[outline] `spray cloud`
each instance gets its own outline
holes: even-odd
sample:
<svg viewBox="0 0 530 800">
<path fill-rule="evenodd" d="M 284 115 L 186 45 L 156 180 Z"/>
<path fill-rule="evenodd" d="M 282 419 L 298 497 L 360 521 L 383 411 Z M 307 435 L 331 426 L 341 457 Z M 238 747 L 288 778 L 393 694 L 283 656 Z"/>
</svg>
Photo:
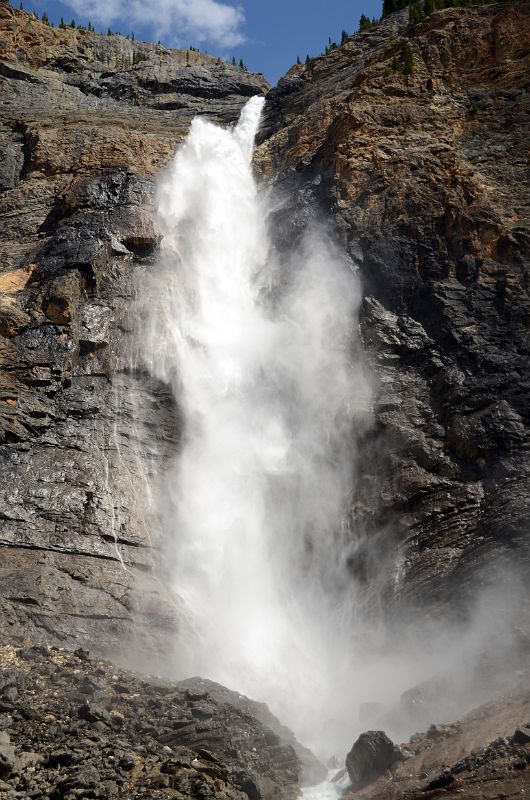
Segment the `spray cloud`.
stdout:
<svg viewBox="0 0 530 800">
<path fill-rule="evenodd" d="M 181 677 L 198 673 L 266 701 L 298 730 L 304 727 L 303 714 L 314 707 L 316 697 L 325 702 L 345 661 L 344 644 L 351 628 L 353 604 L 341 541 L 353 477 L 355 421 L 365 418 L 369 388 L 363 372 L 351 359 L 351 344 L 357 335 L 358 281 L 350 265 L 321 231 L 308 234 L 288 263 L 278 263 L 267 233 L 267 199 L 257 191 L 250 162 L 263 99 L 251 98 L 234 130 L 225 130 L 197 118 L 160 186 L 159 217 L 164 237 L 160 267 L 151 284 L 150 315 L 144 342 L 144 359 L 151 373 L 171 386 L 184 419 L 183 445 L 160 491 L 166 562 L 175 592 L 182 598 L 190 615 L 176 646 L 176 666 Z"/>
<path fill-rule="evenodd" d="M 164 236 L 160 261 L 142 300 L 148 319 L 142 330 L 143 361 L 150 373 L 170 387 L 184 422 L 180 450 L 156 488 L 165 578 L 186 609 L 175 646 L 173 673 L 179 679 L 198 674 L 263 701 L 307 744 L 324 756 L 346 751 L 362 728 L 383 727 L 392 735 L 403 737 L 429 721 L 450 719 L 479 699 L 475 670 L 496 631 L 503 636 L 514 603 L 502 587 L 477 601 L 475 617 L 464 626 L 410 617 L 407 625 L 392 631 L 365 618 L 347 562 L 355 548 L 355 536 L 346 523 L 357 471 L 355 437 L 369 422 L 370 384 L 359 355 L 358 334 L 359 283 L 354 271 L 323 230 L 310 230 L 284 258 L 274 251 L 266 226 L 272 203 L 255 185 L 250 162 L 263 99 L 251 98 L 236 127 L 229 131 L 197 118 L 160 184 L 159 221 Z M 433 676 L 441 677 L 407 700 L 394 714 L 389 713 L 403 691 Z"/>
</svg>

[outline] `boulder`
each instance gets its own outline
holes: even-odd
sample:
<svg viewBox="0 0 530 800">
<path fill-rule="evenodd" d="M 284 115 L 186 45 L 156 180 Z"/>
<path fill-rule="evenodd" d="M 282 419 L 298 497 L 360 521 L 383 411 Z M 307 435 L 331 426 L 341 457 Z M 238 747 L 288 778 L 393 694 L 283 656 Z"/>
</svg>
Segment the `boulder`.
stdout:
<svg viewBox="0 0 530 800">
<path fill-rule="evenodd" d="M 361 734 L 346 757 L 346 767 L 354 790 L 359 789 L 375 780 L 394 764 L 404 760 L 402 752 L 383 731 L 368 731 Z"/>
</svg>

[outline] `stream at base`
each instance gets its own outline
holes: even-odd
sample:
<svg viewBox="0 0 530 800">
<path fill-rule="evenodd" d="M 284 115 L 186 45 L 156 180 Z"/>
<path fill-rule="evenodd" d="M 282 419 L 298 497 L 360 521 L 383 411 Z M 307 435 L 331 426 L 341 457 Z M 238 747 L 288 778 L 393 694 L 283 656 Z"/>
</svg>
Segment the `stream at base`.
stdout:
<svg viewBox="0 0 530 800">
<path fill-rule="evenodd" d="M 337 800 L 349 783 L 347 775 L 340 779 L 333 781 L 338 774 L 339 770 L 332 770 L 325 781 L 317 785 L 309 787 L 302 788 L 302 796 L 303 800 Z"/>
</svg>

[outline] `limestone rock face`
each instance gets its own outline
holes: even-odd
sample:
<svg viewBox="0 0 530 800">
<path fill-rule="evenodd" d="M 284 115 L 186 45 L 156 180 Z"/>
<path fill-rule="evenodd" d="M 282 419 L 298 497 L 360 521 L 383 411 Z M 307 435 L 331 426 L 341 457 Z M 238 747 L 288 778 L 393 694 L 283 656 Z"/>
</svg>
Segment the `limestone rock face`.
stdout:
<svg viewBox="0 0 530 800">
<path fill-rule="evenodd" d="M 409 26 L 405 10 L 307 65 L 294 67 L 269 94 L 256 164 L 285 200 L 279 246 L 285 246 L 314 218 L 330 215 L 340 241 L 360 270 L 365 296 L 360 324 L 375 380 L 374 428 L 359 444 L 363 478 L 355 488 L 352 510 L 353 529 L 363 534 L 351 570 L 393 610 L 408 605 L 438 609 L 465 597 L 475 583 L 487 580 L 499 586 L 506 566 L 528 576 L 529 464 L 528 456 L 529 374 L 529 246 L 526 156 L 528 121 L 527 91 L 529 25 L 528 4 L 517 3 L 438 11 L 416 26 Z M 403 52 L 408 43 L 414 56 L 413 75 L 403 74 Z"/>
<path fill-rule="evenodd" d="M 136 283 L 152 263 L 160 236 L 153 221 L 153 177 L 168 161 L 195 114 L 205 114 L 222 125 L 234 122 L 247 98 L 268 88 L 263 78 L 226 65 L 209 56 L 74 30 L 56 30 L 3 2 L 0 6 L 0 187 L 2 194 L 0 261 L 0 547 L 0 612 L 3 635 L 14 642 L 88 643 L 106 653 L 130 649 L 132 630 L 140 649 L 145 634 L 151 666 L 158 648 L 169 642 L 176 610 L 150 572 L 156 560 L 156 543 L 142 486 L 148 470 L 158 468 L 175 447 L 179 426 L 169 391 L 131 368 L 128 312 Z"/>
</svg>

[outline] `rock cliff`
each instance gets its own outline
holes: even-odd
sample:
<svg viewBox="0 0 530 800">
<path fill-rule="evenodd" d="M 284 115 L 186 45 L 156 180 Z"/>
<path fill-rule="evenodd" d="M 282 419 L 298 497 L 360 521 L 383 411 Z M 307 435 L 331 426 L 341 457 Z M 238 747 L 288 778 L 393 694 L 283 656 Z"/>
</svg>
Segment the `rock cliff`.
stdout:
<svg viewBox="0 0 530 800">
<path fill-rule="evenodd" d="M 365 349 L 376 380 L 374 423 L 359 441 L 363 476 L 355 488 L 351 513 L 357 544 L 351 572 L 386 599 L 438 609 L 449 597 L 464 597 L 474 581 L 498 580 L 506 562 L 528 565 L 528 349 L 529 291 L 525 135 L 527 127 L 528 5 L 517 3 L 438 11 L 411 28 L 402 11 L 312 62 L 294 67 L 268 96 L 255 166 L 285 202 L 276 224 L 278 246 L 283 246 L 315 216 L 326 217 L 360 270 L 365 294 L 361 323 Z M 128 314 L 137 283 L 154 260 L 159 237 L 152 215 L 154 177 L 167 162 L 197 112 L 226 125 L 234 121 L 247 97 L 268 90 L 263 79 L 204 55 L 75 30 L 55 30 L 3 2 L 0 6 L 1 184 L 0 344 L 1 530 L 0 602 L 7 636 L 14 641 L 88 642 L 114 654 L 136 637 L 156 653 L 179 616 L 151 571 L 158 553 L 150 534 L 147 474 L 163 468 L 179 436 L 177 413 L 168 391 L 132 367 Z M 413 74 L 403 74 L 406 48 L 413 54 Z"/>
<path fill-rule="evenodd" d="M 317 216 L 329 215 L 345 249 L 360 269 L 365 295 L 360 328 L 376 380 L 374 426 L 360 443 L 362 475 L 355 490 L 352 513 L 359 540 L 351 571 L 396 608 L 405 604 L 439 610 L 460 597 L 464 603 L 476 584 L 500 584 L 504 568 L 528 575 L 529 470 L 528 451 L 529 377 L 529 251 L 527 171 L 528 102 L 526 88 L 529 45 L 528 4 L 515 3 L 439 11 L 410 27 L 406 9 L 305 66 L 295 66 L 269 94 L 256 162 L 262 174 L 274 182 L 284 203 L 279 247 Z M 412 52 L 412 74 L 405 74 L 405 51 Z"/>
<path fill-rule="evenodd" d="M 154 176 L 165 166 L 197 112 L 225 125 L 234 122 L 246 98 L 269 89 L 262 77 L 228 66 L 209 56 L 75 30 L 55 30 L 0 1 L 0 449 L 0 612 L 6 645 L 0 654 L 0 779 L 9 781 L 0 790 L 30 796 L 132 796 L 295 797 L 300 761 L 316 764 L 264 708 L 200 679 L 178 686 L 132 675 L 58 648 L 89 644 L 94 651 L 114 656 L 142 648 L 150 665 L 171 639 L 180 614 L 153 569 L 158 559 L 146 480 L 173 456 L 180 433 L 178 413 L 169 392 L 135 367 L 131 338 L 131 302 L 156 257 L 159 235 L 153 216 Z M 438 11 L 411 28 L 403 11 L 304 66 L 295 66 L 269 95 L 254 164 L 283 204 L 273 223 L 278 248 L 287 248 L 313 219 L 325 219 L 360 271 L 364 292 L 361 327 L 366 357 L 374 377 L 374 421 L 358 442 L 363 474 L 353 489 L 351 574 L 390 609 L 422 605 L 435 612 L 472 594 L 477 584 L 500 583 L 504 575 L 528 577 L 528 383 L 529 287 L 526 173 L 528 4 L 515 3 Z M 528 698 L 521 693 L 469 718 L 462 729 L 435 729 L 411 740 L 405 764 L 362 790 L 365 797 L 381 796 L 381 780 L 390 794 L 409 798 L 465 790 L 467 797 L 501 773 L 503 796 L 516 796 L 527 786 L 528 745 L 513 738 L 486 744 L 528 720 Z M 405 53 L 412 54 L 413 72 L 405 74 Z"/>
<path fill-rule="evenodd" d="M 247 98 L 268 88 L 264 79 L 192 51 L 170 51 L 161 47 L 83 31 L 53 29 L 5 3 L 0 3 L 0 179 L 1 199 L 0 324 L 0 439 L 2 451 L 0 466 L 0 606 L 3 634 L 12 641 L 86 642 L 107 653 L 130 648 L 132 637 L 153 656 L 174 621 L 172 607 L 150 572 L 156 557 L 156 543 L 151 540 L 144 492 L 139 491 L 149 470 L 162 464 L 179 431 L 170 393 L 132 369 L 127 316 L 137 279 L 149 266 L 159 238 L 152 218 L 153 176 L 166 164 L 197 113 L 223 124 L 234 122 Z"/>
</svg>

